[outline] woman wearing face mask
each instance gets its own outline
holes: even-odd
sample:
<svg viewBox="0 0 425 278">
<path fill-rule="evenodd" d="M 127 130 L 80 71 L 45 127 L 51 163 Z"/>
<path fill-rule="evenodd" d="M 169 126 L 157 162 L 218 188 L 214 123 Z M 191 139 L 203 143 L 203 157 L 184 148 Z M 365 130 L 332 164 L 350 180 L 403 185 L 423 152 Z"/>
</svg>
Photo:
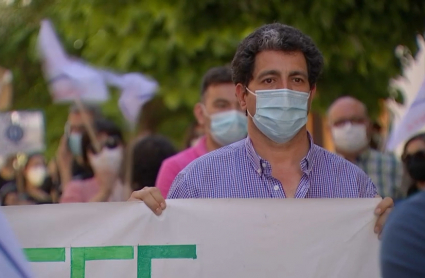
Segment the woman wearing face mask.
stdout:
<svg viewBox="0 0 425 278">
<path fill-rule="evenodd" d="M 41 204 L 52 203 L 52 195 L 55 190 L 51 187 L 52 183 L 48 181 L 46 163 L 43 154 L 33 154 L 28 157 L 21 174 L 22 178 L 17 180 L 22 180 L 22 192 L 18 192 L 18 186 L 15 181 L 4 186 L 0 192 L 2 206 L 12 205 L 33 204 Z"/>
<path fill-rule="evenodd" d="M 420 191 L 425 190 L 425 133 L 421 133 L 409 139 L 405 144 L 402 159 L 404 163 L 405 169 L 412 182 L 409 187 L 407 193 L 408 197 Z"/>
<path fill-rule="evenodd" d="M 117 201 L 123 201 L 127 199 L 131 189 L 126 189 L 121 181 L 122 179 L 122 166 L 124 150 L 124 142 L 122 134 L 119 128 L 113 123 L 107 120 L 99 119 L 94 122 L 94 130 L 101 150 L 96 150 L 91 142 L 87 132 L 83 133 L 82 142 L 83 160 L 86 165 L 90 167 L 94 174 L 93 178 L 82 180 L 75 180 L 66 185 L 60 201 L 62 203 L 94 202 Z"/>
</svg>

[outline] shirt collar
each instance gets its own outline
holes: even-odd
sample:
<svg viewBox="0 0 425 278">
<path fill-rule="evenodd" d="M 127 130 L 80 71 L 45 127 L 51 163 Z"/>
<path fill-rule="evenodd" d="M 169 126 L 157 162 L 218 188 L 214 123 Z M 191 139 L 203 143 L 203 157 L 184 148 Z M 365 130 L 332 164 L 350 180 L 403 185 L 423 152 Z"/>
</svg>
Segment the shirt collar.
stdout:
<svg viewBox="0 0 425 278">
<path fill-rule="evenodd" d="M 195 152 L 198 157 L 203 156 L 204 154 L 208 153 L 206 145 L 206 138 L 204 135 L 193 147 L 193 148 Z"/>
<path fill-rule="evenodd" d="M 245 145 L 248 158 L 251 165 L 260 176 L 267 169 L 263 169 L 267 166 L 271 164 L 259 156 L 256 152 L 254 148 L 251 140 L 248 136 L 245 140 Z M 307 133 L 310 145 L 309 151 L 305 157 L 301 160 L 300 165 L 301 169 L 304 173 L 309 174 L 312 168 L 314 159 L 314 154 L 317 147 L 314 143 L 312 137 L 308 131 Z"/>
</svg>

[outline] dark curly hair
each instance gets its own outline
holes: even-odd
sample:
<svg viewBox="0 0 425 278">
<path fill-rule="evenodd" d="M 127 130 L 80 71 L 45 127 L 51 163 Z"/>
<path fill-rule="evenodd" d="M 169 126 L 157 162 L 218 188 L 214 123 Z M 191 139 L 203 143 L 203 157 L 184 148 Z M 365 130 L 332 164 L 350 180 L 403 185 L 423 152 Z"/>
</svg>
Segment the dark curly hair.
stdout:
<svg viewBox="0 0 425 278">
<path fill-rule="evenodd" d="M 276 50 L 288 52 L 299 51 L 303 53 L 307 63 L 308 76 L 310 87 L 316 84 L 324 65 L 323 56 L 310 37 L 304 34 L 299 30 L 293 27 L 279 23 L 275 23 L 262 26 L 247 37 L 239 44 L 231 65 L 234 85 L 240 83 L 246 87 L 253 78 L 253 74 L 255 63 L 255 57 L 259 52 L 267 50 Z"/>
</svg>

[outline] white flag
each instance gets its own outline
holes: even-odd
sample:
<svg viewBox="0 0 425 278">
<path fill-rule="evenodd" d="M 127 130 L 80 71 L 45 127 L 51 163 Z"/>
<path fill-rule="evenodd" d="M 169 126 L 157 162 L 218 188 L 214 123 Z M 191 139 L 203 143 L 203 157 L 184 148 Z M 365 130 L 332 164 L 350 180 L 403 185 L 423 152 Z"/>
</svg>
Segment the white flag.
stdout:
<svg viewBox="0 0 425 278">
<path fill-rule="evenodd" d="M 123 76 L 124 81 L 124 85 L 119 102 L 119 106 L 123 114 L 132 126 L 136 124 L 138 116 L 140 112 L 143 105 L 153 97 L 155 93 L 158 88 L 158 84 L 155 80 L 149 79 L 141 74 L 135 73 L 130 73 Z"/>
<path fill-rule="evenodd" d="M 49 20 L 42 20 L 38 41 L 38 46 L 39 52 L 43 61 L 43 65 L 45 76 L 49 84 L 51 94 L 55 102 L 71 102 L 77 99 L 86 102 L 103 102 L 107 100 L 109 96 L 108 89 L 101 74 L 95 69 L 76 59 L 72 59 L 67 56 L 60 43 Z"/>
<path fill-rule="evenodd" d="M 155 80 L 150 79 L 139 73 L 117 74 L 113 72 L 93 67 L 80 60 L 69 58 L 63 49 L 55 33 L 51 24 L 48 20 L 43 20 L 41 26 L 38 43 L 39 50 L 43 59 L 45 75 L 49 83 L 52 96 L 55 102 L 68 102 L 73 101 L 77 98 L 85 102 L 104 102 L 109 98 L 108 85 L 116 87 L 121 90 L 121 96 L 119 100 L 119 106 L 124 116 L 133 127 L 136 124 L 137 118 L 142 106 L 153 97 L 158 88 L 158 84 Z"/>
<path fill-rule="evenodd" d="M 404 104 L 399 104 L 392 100 L 387 100 L 387 105 L 392 115 L 392 123 L 393 127 L 387 141 L 387 150 L 394 151 L 400 155 L 402 151 L 402 143 L 417 133 L 425 128 L 425 87 L 425 41 L 422 36 L 418 36 L 417 39 L 419 50 L 414 58 L 411 56 L 408 57 L 403 68 L 403 76 L 391 80 L 391 86 L 399 89 L 403 91 Z"/>
</svg>

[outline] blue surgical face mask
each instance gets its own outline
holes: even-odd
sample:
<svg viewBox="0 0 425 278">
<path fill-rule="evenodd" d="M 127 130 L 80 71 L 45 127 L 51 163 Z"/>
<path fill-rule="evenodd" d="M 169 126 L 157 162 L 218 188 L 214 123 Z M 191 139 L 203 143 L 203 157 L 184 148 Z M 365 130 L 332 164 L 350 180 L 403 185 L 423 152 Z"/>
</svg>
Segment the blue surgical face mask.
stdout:
<svg viewBox="0 0 425 278">
<path fill-rule="evenodd" d="M 214 114 L 209 116 L 211 120 L 211 124 L 210 128 L 213 139 L 222 146 L 228 145 L 235 142 L 241 140 L 246 137 L 247 133 L 247 118 L 243 113 L 236 110 L 232 110 L 230 111 L 222 112 Z M 207 114 L 205 110 L 203 111 Z"/>
<path fill-rule="evenodd" d="M 250 93 L 256 96 L 256 114 L 253 116 L 247 111 L 256 126 L 263 134 L 276 143 L 281 144 L 288 142 L 297 134 L 302 127 L 306 125 L 308 112 L 308 101 L 310 93 L 294 91 L 288 89 L 256 90 L 255 93 L 246 88 Z"/>
<path fill-rule="evenodd" d="M 82 154 L 82 145 L 81 147 L 82 139 L 82 134 L 78 133 L 71 133 L 68 138 L 68 145 L 71 152 L 74 156 L 81 156 Z"/>
</svg>

